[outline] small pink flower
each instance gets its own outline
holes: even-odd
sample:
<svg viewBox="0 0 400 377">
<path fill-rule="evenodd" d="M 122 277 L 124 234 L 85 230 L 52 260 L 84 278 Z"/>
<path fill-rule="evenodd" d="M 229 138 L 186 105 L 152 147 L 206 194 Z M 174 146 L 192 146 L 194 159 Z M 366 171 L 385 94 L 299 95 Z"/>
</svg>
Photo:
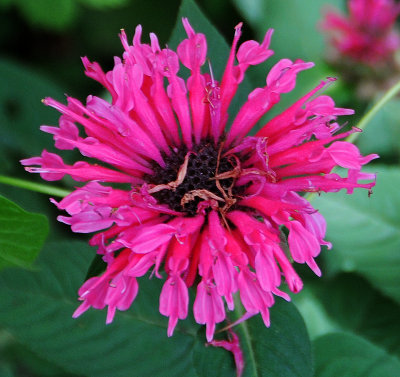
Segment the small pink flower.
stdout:
<svg viewBox="0 0 400 377">
<path fill-rule="evenodd" d="M 394 51 L 400 47 L 400 33 L 394 29 L 396 19 L 400 13 L 400 5 L 392 0 L 349 0 L 348 5 L 349 15 L 347 16 L 341 14 L 334 10 L 327 11 L 324 19 L 320 26 L 329 33 L 332 45 L 344 56 L 348 57 L 357 62 L 361 62 L 367 65 L 373 66 L 378 63 L 383 63 L 391 57 Z"/>
<path fill-rule="evenodd" d="M 62 112 L 59 127 L 42 126 L 42 130 L 53 135 L 56 147 L 63 150 L 78 149 L 83 155 L 99 161 L 93 164 L 82 160 L 68 166 L 58 155 L 44 151 L 41 156 L 22 160 L 28 171 L 40 173 L 44 180 L 58 180 L 69 174 L 77 182 L 88 182 L 54 205 L 67 213 L 58 219 L 71 226 L 73 232 L 95 233 L 90 241 L 109 266 L 101 276 L 91 278 L 79 290 L 81 305 L 73 315 L 79 316 L 90 307 L 98 309 L 108 307 L 107 323 L 111 322 L 116 310 L 127 310 L 138 294 L 138 281 L 148 272 L 165 281 L 160 295 L 159 312 L 169 318 L 168 336 L 172 335 L 178 321 L 188 315 L 190 285 L 197 284 L 193 310 L 195 321 L 206 326 L 206 337 L 211 344 L 231 348 L 241 369 L 244 365 L 237 338 L 225 342 L 213 341 L 216 326 L 226 319 L 226 310 L 234 310 L 234 295 L 240 298 L 246 312 L 243 319 L 261 312 L 265 325 L 269 326 L 269 309 L 274 303 L 274 295 L 290 299 L 280 288 L 284 280 L 292 292 L 298 293 L 304 285 L 288 259 L 307 264 L 318 275 L 322 274 L 315 261 L 323 245 L 331 246 L 325 239 L 326 221 L 300 194 L 304 192 L 334 192 L 344 189 L 350 194 L 355 188 L 371 189 L 374 185 L 375 175 L 362 173 L 360 169 L 377 155 L 361 156 L 357 148 L 343 139 L 355 130 L 338 134 L 337 116 L 353 114 L 353 110 L 337 108 L 331 98 L 320 93 L 333 79 L 326 79 L 283 112 L 270 120 L 253 136 L 246 135 L 279 100 L 280 96 L 294 89 L 298 73 L 312 67 L 313 63 L 282 59 L 270 70 L 263 87 L 254 89 L 232 122 L 228 124 L 230 104 L 249 66 L 261 63 L 274 54 L 269 48 L 272 30 L 268 31 L 263 42 L 247 41 L 238 47 L 242 24 L 236 26 L 232 48 L 220 83 L 211 73 L 202 72 L 207 56 L 206 37 L 192 28 L 187 19 L 182 19 L 188 38 L 181 42 L 176 52 L 168 48 L 161 49 L 156 36 L 151 33 L 149 45 L 141 42 L 142 29 L 138 25 L 131 46 L 124 31 L 120 35 L 125 51 L 122 59 L 116 58 L 114 68 L 105 74 L 98 64 L 83 58 L 86 75 L 98 81 L 111 93 L 111 102 L 90 95 L 85 105 L 69 96 L 65 105 L 47 97 L 43 102 Z M 190 76 L 186 81 L 179 76 L 180 63 L 190 70 Z M 283 227 L 288 231 L 289 258 L 284 250 Z M 338 165 L 349 172 L 341 176 L 331 172 Z M 110 183 L 119 183 L 117 190 Z"/>
</svg>

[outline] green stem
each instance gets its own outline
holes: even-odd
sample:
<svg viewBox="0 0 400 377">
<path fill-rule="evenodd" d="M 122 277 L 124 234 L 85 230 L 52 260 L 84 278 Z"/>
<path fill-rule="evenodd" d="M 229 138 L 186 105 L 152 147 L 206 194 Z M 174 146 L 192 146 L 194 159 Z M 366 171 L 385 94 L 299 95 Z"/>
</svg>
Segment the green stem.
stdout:
<svg viewBox="0 0 400 377">
<path fill-rule="evenodd" d="M 399 81 L 389 89 L 371 108 L 361 119 L 357 126 L 358 129 L 364 130 L 368 124 L 385 104 L 391 100 L 395 96 L 400 92 L 400 81 Z M 357 138 L 359 137 L 360 133 L 356 132 L 347 137 L 346 141 L 354 143 Z"/>
<path fill-rule="evenodd" d="M 71 193 L 70 191 L 65 189 L 60 188 L 49 185 L 35 183 L 21 179 L 14 178 L 0 175 L 0 183 L 9 185 L 41 193 L 59 197 L 64 197 Z"/>
</svg>

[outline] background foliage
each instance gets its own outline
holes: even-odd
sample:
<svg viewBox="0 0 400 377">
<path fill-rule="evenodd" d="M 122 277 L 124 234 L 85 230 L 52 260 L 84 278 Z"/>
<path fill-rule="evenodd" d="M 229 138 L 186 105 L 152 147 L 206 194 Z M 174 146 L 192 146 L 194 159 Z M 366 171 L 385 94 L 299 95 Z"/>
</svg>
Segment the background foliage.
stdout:
<svg viewBox="0 0 400 377">
<path fill-rule="evenodd" d="M 123 53 L 117 35 L 122 27 L 132 36 L 135 26 L 141 22 L 145 32 L 156 31 L 162 43 L 175 47 L 184 34 L 179 19 L 187 15 L 195 28 L 207 35 L 211 60 L 217 76 L 221 74 L 235 26 L 240 20 L 245 22 L 243 39 L 261 39 L 269 26 L 276 29 L 272 44 L 275 55 L 265 64 L 250 71 L 235 107 L 245 100 L 249 89 L 263 84 L 267 68 L 283 57 L 315 61 L 317 67 L 301 74 L 294 92 L 283 96 L 279 111 L 326 76 L 341 77 L 341 73 L 325 62 L 326 45 L 317 27 L 323 5 L 333 5 L 344 8 L 344 0 L 309 0 L 306 7 L 302 0 L 233 0 L 229 2 L 199 1 L 197 5 L 192 1 L 130 0 L 0 0 L 0 174 L 40 182 L 40 177 L 26 174 L 17 161 L 40 153 L 43 148 L 52 150 L 52 137 L 39 131 L 40 124 L 56 124 L 59 114 L 39 103 L 43 97 L 50 96 L 62 101 L 65 93 L 84 100 L 88 94 L 102 95 L 102 88 L 84 76 L 79 57 L 86 55 L 108 69 L 112 67 L 112 57 Z M 57 212 L 48 200 L 48 196 L 0 183 L 0 307 L 0 377 L 159 376 L 231 376 L 235 375 L 233 359 L 226 350 L 205 346 L 204 329 L 193 322 L 191 314 L 178 326 L 173 338 L 166 338 L 167 319 L 158 313 L 159 281 L 142 279 L 139 297 L 130 311 L 118 313 L 112 325 L 105 326 L 105 313 L 93 310 L 74 321 L 71 316 L 77 305 L 77 290 L 84 280 L 94 254 L 83 236 L 70 233 L 67 227 L 56 222 Z M 278 301 L 271 311 L 272 327 L 267 330 L 258 316 L 237 327 L 246 357 L 245 376 L 315 377 L 362 376 L 387 377 L 400 376 L 400 190 L 400 136 L 399 99 L 394 99 L 380 111 L 357 141 L 363 153 L 379 152 L 381 160 L 368 168 L 378 176 L 373 195 L 369 199 L 366 193 L 322 195 L 312 202 L 328 220 L 328 239 L 335 245 L 331 251 L 324 250 L 318 261 L 325 275 L 319 280 L 304 268 L 298 268 L 305 281 L 305 290 L 294 298 L 294 304 Z M 377 92 L 371 103 L 357 101 L 352 83 L 340 81 L 329 91 L 338 105 L 355 108 L 358 114 L 349 120 L 352 127 L 382 93 Z M 68 190 L 73 185 L 67 178 L 61 184 Z M 38 261 L 32 263 L 42 248 Z"/>
</svg>

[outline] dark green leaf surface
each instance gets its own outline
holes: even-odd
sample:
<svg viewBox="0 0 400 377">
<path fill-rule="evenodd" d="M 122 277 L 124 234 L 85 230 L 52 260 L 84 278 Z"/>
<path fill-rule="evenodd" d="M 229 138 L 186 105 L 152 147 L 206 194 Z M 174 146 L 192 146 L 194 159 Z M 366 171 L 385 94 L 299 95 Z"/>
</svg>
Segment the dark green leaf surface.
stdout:
<svg viewBox="0 0 400 377">
<path fill-rule="evenodd" d="M 396 168 L 389 168 L 381 166 L 369 167 L 370 172 L 377 171 L 377 184 L 373 189 L 373 193 L 370 198 L 365 190 L 357 189 L 352 196 L 342 192 L 338 193 L 323 195 L 313 201 L 313 205 L 324 215 L 328 224 L 327 239 L 333 243 L 333 249 L 324 254 L 328 262 L 327 267 L 332 271 L 355 271 L 366 277 L 374 286 L 385 294 L 400 302 L 400 215 L 399 211 L 400 205 L 400 192 L 398 188 L 400 184 L 400 170 Z"/>
<path fill-rule="evenodd" d="M 301 316 L 293 304 L 287 303 L 278 298 L 277 301 L 271 309 L 271 328 L 266 328 L 260 316 L 258 315 L 243 323 L 240 327 L 240 333 L 243 348 L 246 352 L 248 363 L 245 370 L 244 377 L 249 377 L 253 376 L 262 377 L 276 376 L 285 377 L 309 377 L 313 375 L 312 366 L 311 346 L 304 322 Z"/>
<path fill-rule="evenodd" d="M 207 344 L 206 339 L 205 328 L 200 328 L 193 352 L 193 364 L 198 376 L 205 377 L 226 377 L 235 376 L 235 367 L 234 360 L 231 353 L 220 347 L 214 347 Z M 220 340 L 221 334 L 216 334 L 215 338 Z"/>
<path fill-rule="evenodd" d="M 393 377 L 400 376 L 400 360 L 389 355 L 385 351 L 360 337 L 351 334 L 341 333 L 331 333 L 323 336 L 317 339 L 313 344 L 315 352 L 316 377 Z"/>
<path fill-rule="evenodd" d="M 187 35 L 184 29 L 181 21 L 183 17 L 187 17 L 195 32 L 205 34 L 207 39 L 207 55 L 210 59 L 214 74 L 217 80 L 221 79 L 229 53 L 230 47 L 223 37 L 205 16 L 197 5 L 193 0 L 183 0 L 177 16 L 177 22 L 172 32 L 168 46 L 175 50 L 181 41 L 187 38 Z M 203 67 L 204 72 L 209 72 L 207 63 Z M 232 30 L 232 37 L 233 39 L 234 30 Z M 185 70 L 187 68 L 181 68 Z"/>
<path fill-rule="evenodd" d="M 259 314 L 239 325 L 233 329 L 240 336 L 240 342 L 245 358 L 245 369 L 242 377 L 268 377 L 272 376 L 287 377 L 309 377 L 313 375 L 311 349 L 310 341 L 302 318 L 294 305 L 279 299 L 271 309 L 271 328 L 266 328 Z M 197 344 L 194 355 L 194 364 L 199 376 L 232 376 L 233 372 L 229 370 L 227 366 L 232 365 L 232 359 L 227 351 L 225 355 L 221 352 L 212 355 L 213 348 L 200 348 Z M 208 363 L 203 362 L 208 359 L 214 358 Z M 222 361 L 225 356 L 225 362 Z"/>
<path fill-rule="evenodd" d="M 323 305 L 331 318 L 345 330 L 349 330 L 384 348 L 387 352 L 400 358 L 400 306 L 393 301 L 383 296 L 365 280 L 353 274 L 340 274 L 334 278 L 324 282 L 324 284 L 313 284 L 312 290 Z"/>
<path fill-rule="evenodd" d="M 7 345 L 7 339 L 0 339 L 5 342 L 6 346 L 0 348 L 0 377 L 6 377 L 6 375 L 1 368 L 2 363 L 1 360 L 3 360 L 5 364 L 9 366 L 9 370 L 13 373 L 12 376 L 19 377 L 84 377 L 81 375 L 71 374 L 65 371 L 61 368 L 50 363 L 42 358 L 39 358 L 36 354 L 20 344 L 15 342 L 15 339 L 10 337 Z M 26 372 L 29 371 L 29 376 Z"/>
<path fill-rule="evenodd" d="M 54 144 L 52 136 L 39 130 L 40 125 L 45 124 L 54 125 L 58 122 L 59 114 L 54 110 L 50 109 L 40 102 L 44 97 L 48 96 L 53 97 L 60 101 L 64 100 L 64 92 L 55 85 L 40 75 L 24 66 L 20 65 L 8 60 L 0 59 L 0 96 L 0 148 L 17 150 L 23 153 L 21 158 L 27 158 L 41 153 L 42 149 L 50 147 Z M 4 169 L 0 165 L 0 170 Z"/>
<path fill-rule="evenodd" d="M 158 300 L 162 283 L 156 279 L 150 281 L 145 278 L 140 279 L 139 295 L 131 310 L 122 313 L 118 312 L 112 325 L 104 325 L 105 311 L 90 310 L 74 321 L 71 316 L 78 304 L 76 291 L 83 281 L 93 250 L 83 243 L 77 242 L 49 243 L 40 257 L 37 271 L 7 270 L 0 274 L 0 321 L 4 327 L 40 356 L 72 372 L 92 376 L 116 377 L 123 376 L 212 376 L 209 367 L 219 365 L 220 376 L 231 376 L 234 369 L 231 353 L 211 347 L 204 348 L 205 338 L 203 333 L 196 335 L 198 327 L 191 317 L 181 323 L 171 339 L 166 336 L 167 319 L 158 313 Z M 278 302 L 272 310 L 272 324 L 269 330 L 257 315 L 237 329 L 245 352 L 246 364 L 245 376 L 268 376 L 278 373 L 283 377 L 304 377 L 312 375 L 310 345 L 302 319 L 292 304 Z M 205 363 L 206 358 L 215 358 L 209 363 Z"/>
<path fill-rule="evenodd" d="M 0 275 L 0 324 L 40 356 L 72 372 L 89 376 L 119 377 L 134 376 L 195 376 L 191 363 L 191 354 L 194 344 L 197 327 L 188 322 L 176 329 L 173 338 L 168 338 L 166 334 L 167 319 L 158 313 L 158 299 L 162 283 L 156 279 L 149 281 L 145 278 L 141 278 L 139 296 L 132 309 L 124 313 L 118 312 L 112 325 L 105 326 L 105 311 L 90 310 L 77 320 L 70 317 L 78 305 L 76 298 L 78 287 L 82 284 L 94 250 L 79 242 L 49 243 L 40 257 L 37 271 L 7 270 Z"/>
<path fill-rule="evenodd" d="M 77 0 L 80 2 L 85 5 L 100 9 L 115 7 L 118 7 L 128 3 L 130 1 L 128 0 Z"/>
<path fill-rule="evenodd" d="M 12 266 L 29 267 L 36 258 L 42 247 L 48 232 L 48 222 L 46 217 L 40 214 L 36 214 L 27 212 L 12 202 L 1 196 L 0 197 L 0 268 L 8 266 Z"/>
</svg>

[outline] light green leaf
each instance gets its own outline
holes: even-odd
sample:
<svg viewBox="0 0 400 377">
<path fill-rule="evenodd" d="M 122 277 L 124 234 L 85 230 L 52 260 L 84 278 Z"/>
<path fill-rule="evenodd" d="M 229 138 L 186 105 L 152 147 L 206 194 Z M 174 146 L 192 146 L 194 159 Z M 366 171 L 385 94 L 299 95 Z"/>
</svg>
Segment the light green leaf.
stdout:
<svg viewBox="0 0 400 377">
<path fill-rule="evenodd" d="M 252 26 L 258 39 L 262 39 L 268 29 L 273 28 L 274 32 L 271 42 L 270 48 L 274 51 L 274 55 L 267 61 L 267 66 L 271 67 L 282 59 L 287 58 L 294 60 L 298 59 L 314 62 L 316 67 L 302 72 L 298 75 L 296 87 L 291 92 L 283 94 L 279 103 L 270 110 L 264 119 L 268 120 L 285 110 L 289 106 L 312 89 L 327 77 L 339 77 L 338 81 L 328 89 L 329 92 L 340 106 L 348 97 L 347 89 L 337 72 L 331 67 L 326 64 L 323 58 L 324 54 L 327 49 L 323 33 L 319 30 L 318 23 L 322 20 L 323 10 L 328 4 L 339 8 L 344 3 L 340 0 L 308 0 L 306 4 L 303 0 L 233 0 L 234 4 L 245 19 L 244 27 Z M 257 83 L 266 78 L 265 65 L 255 67 L 255 74 L 258 78 Z"/>
<path fill-rule="evenodd" d="M 398 155 L 400 154 L 400 120 L 399 116 L 400 100 L 396 98 L 386 104 L 380 110 L 371 120 L 368 125 L 367 131 L 360 134 L 357 143 L 360 149 L 364 154 L 375 153 L 389 157 L 394 153 Z"/>
<path fill-rule="evenodd" d="M 0 268 L 8 266 L 13 266 L 28 267 L 33 263 L 41 249 L 48 232 L 48 225 L 47 218 L 40 214 L 36 214 L 27 212 L 12 202 L 1 196 L 0 197 Z"/>
<path fill-rule="evenodd" d="M 327 260 L 327 268 L 332 272 L 337 271 L 358 272 L 366 278 L 379 290 L 400 303 L 400 215 L 399 211 L 400 205 L 400 193 L 398 189 L 400 182 L 400 169 L 380 166 L 369 167 L 369 172 L 377 172 L 377 183 L 370 198 L 365 190 L 357 189 L 352 196 L 342 192 L 324 195 L 313 200 L 313 206 L 318 209 L 326 219 L 328 224 L 327 239 L 333 243 L 333 250 L 323 254 Z"/>
<path fill-rule="evenodd" d="M 316 377 L 389 377 L 400 376 L 400 361 L 395 357 L 389 355 L 385 351 L 360 337 L 351 334 L 341 333 L 332 333 L 318 338 L 313 344 L 315 352 Z"/>
<path fill-rule="evenodd" d="M 326 5 L 334 6 L 338 8 L 344 3 L 339 0 L 310 0 L 305 3 L 301 0 L 287 0 L 283 1 L 279 0 L 233 0 L 233 2 L 238 9 L 255 30 L 258 37 L 262 38 L 268 28 L 274 28 L 275 30 L 272 47 L 279 58 L 302 59 L 308 61 L 320 61 L 325 49 L 324 36 L 318 26 L 319 21 L 322 20 L 323 10 Z"/>
</svg>

